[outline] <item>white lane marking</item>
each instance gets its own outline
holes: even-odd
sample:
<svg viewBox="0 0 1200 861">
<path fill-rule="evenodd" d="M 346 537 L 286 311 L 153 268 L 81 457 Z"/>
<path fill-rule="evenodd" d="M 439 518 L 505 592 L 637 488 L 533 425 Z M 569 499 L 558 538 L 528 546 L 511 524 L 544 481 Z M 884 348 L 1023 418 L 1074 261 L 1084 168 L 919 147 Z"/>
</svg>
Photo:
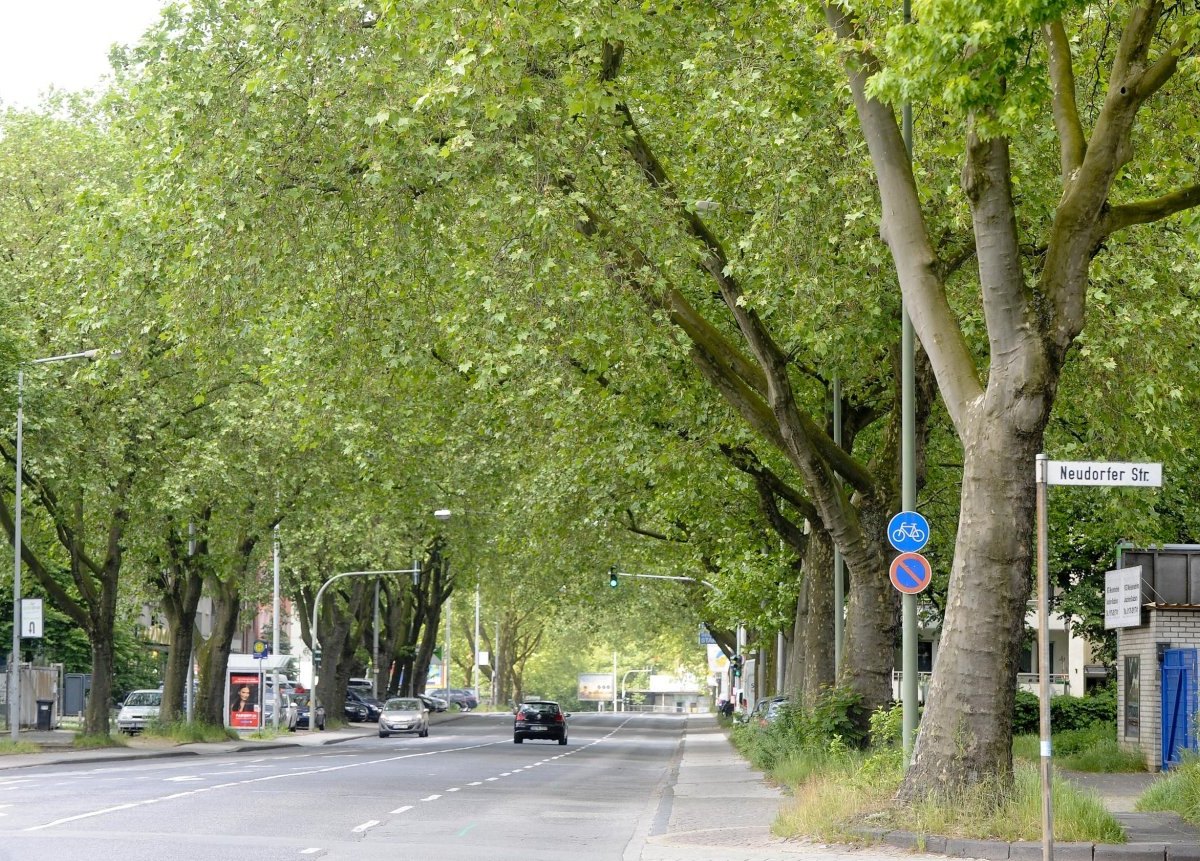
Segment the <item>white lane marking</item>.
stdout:
<svg viewBox="0 0 1200 861">
<path fill-rule="evenodd" d="M 490 782 L 495 781 L 500 779 L 496 777 L 488 777 L 485 782 Z"/>
<path fill-rule="evenodd" d="M 352 829 L 352 833 L 361 833 L 379 824 L 379 820 L 370 820 Z"/>
<path fill-rule="evenodd" d="M 437 799 L 442 796 L 439 794 L 434 794 L 424 798 L 420 799 L 420 801 L 425 802 L 432 801 Z"/>
<path fill-rule="evenodd" d="M 459 791 L 459 787 L 455 787 L 453 788 L 446 789 L 445 792 L 450 793 Z"/>
<path fill-rule="evenodd" d="M 432 756 L 437 754 L 479 749 L 484 747 L 499 745 L 503 742 L 487 742 L 463 747 L 404 754 L 373 760 L 322 767 L 315 766 L 307 770 L 284 773 L 279 773 L 208 786 L 160 797 L 103 808 L 25 828 L 24 832 L 35 832 L 68 823 L 104 815 L 120 811 L 232 787 L 248 785 L 293 777 L 332 772 L 365 766 L 393 762 L 405 759 Z"/>
<path fill-rule="evenodd" d="M 482 785 L 482 781 L 476 781 L 469 783 L 468 786 L 477 786 Z"/>
<path fill-rule="evenodd" d="M 394 810 L 390 811 L 389 815 L 395 815 L 400 814 L 412 809 L 413 805 L 405 805 Z"/>
<path fill-rule="evenodd" d="M 312 848 L 308 848 L 301 850 L 299 854 L 304 855 L 314 854 L 323 850 L 317 846 Z"/>
</svg>

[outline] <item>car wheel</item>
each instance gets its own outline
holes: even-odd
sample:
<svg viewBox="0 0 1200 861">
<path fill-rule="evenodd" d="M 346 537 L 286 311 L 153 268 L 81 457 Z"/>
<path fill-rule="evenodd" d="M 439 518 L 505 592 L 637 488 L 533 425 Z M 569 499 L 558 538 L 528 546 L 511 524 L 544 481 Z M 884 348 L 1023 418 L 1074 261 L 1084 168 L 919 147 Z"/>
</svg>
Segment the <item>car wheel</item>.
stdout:
<svg viewBox="0 0 1200 861">
<path fill-rule="evenodd" d="M 568 742 L 567 736 L 563 735 L 559 740 L 559 744 L 562 745 L 566 745 Z"/>
<path fill-rule="evenodd" d="M 514 743 L 516 744 L 520 744 L 523 742 L 523 738 L 520 736 L 514 736 Z"/>
<path fill-rule="evenodd" d="M 389 733 L 382 730 L 380 730 L 378 734 L 380 738 L 387 738 L 389 737 Z"/>
</svg>

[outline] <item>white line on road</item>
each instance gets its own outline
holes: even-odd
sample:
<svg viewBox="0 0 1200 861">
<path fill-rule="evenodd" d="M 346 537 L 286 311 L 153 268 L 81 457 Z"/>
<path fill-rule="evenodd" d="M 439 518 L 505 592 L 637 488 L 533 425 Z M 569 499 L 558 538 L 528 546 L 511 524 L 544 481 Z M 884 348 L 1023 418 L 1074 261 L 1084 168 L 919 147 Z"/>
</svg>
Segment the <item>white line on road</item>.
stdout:
<svg viewBox="0 0 1200 861">
<path fill-rule="evenodd" d="M 412 809 L 413 805 L 405 805 L 394 810 L 390 811 L 389 815 L 395 815 L 400 814 Z"/>
<path fill-rule="evenodd" d="M 425 802 L 432 801 L 437 799 L 442 796 L 439 794 L 434 794 L 424 798 L 420 799 L 420 801 Z"/>
<path fill-rule="evenodd" d="M 370 820 L 351 829 L 353 833 L 361 833 L 379 824 L 379 820 Z"/>
<path fill-rule="evenodd" d="M 450 793 L 459 791 L 459 787 L 454 787 L 456 788 L 450 788 L 446 790 L 445 791 L 445 792 Z"/>
<path fill-rule="evenodd" d="M 323 850 L 317 846 L 312 848 L 307 848 L 301 851 L 299 854 L 304 855 L 308 855 L 317 853 Z"/>
</svg>

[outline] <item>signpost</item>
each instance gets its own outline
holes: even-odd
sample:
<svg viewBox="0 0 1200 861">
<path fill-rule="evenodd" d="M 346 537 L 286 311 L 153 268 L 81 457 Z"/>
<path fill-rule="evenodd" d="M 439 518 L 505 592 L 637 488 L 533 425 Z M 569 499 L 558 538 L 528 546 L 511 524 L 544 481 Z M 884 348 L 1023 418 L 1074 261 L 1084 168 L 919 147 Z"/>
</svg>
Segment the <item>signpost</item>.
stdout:
<svg viewBox="0 0 1200 861">
<path fill-rule="evenodd" d="M 43 603 L 41 598 L 22 598 L 21 603 L 21 613 L 20 617 L 21 631 L 21 638 L 43 638 Z"/>
<path fill-rule="evenodd" d="M 902 592 L 901 693 L 903 720 L 903 748 L 906 761 L 911 754 L 917 727 L 918 714 L 917 673 L 917 645 L 916 594 L 928 586 L 930 570 L 929 562 L 917 553 L 928 543 L 930 535 L 929 524 L 923 516 L 912 510 L 904 510 L 895 515 L 888 524 L 887 535 L 892 547 L 909 559 L 902 563 L 903 572 L 897 566 L 899 559 L 893 561 L 890 573 L 892 584 Z M 905 484 L 908 489 L 903 495 L 904 505 L 915 505 L 915 484 L 910 481 L 910 466 L 905 468 Z M 917 581 L 922 579 L 925 583 L 913 591 Z M 923 575 L 914 572 L 918 566 L 924 571 Z M 907 395 L 910 409 L 914 401 Z M 911 459 L 911 454 L 905 454 L 905 460 Z"/>
<path fill-rule="evenodd" d="M 1047 485 L 1160 487 L 1162 483 L 1162 464 L 1155 463 L 1050 461 L 1044 453 L 1036 455 L 1036 504 L 1038 617 L 1041 781 L 1042 785 L 1042 803 L 1043 861 L 1053 861 L 1053 840 L 1051 790 L 1051 765 L 1052 749 L 1050 725 L 1048 598 L 1048 530 Z M 1106 575 L 1106 629 L 1108 625 L 1108 579 Z M 1138 590 L 1135 594 L 1140 595 L 1140 569 L 1138 569 Z"/>
</svg>

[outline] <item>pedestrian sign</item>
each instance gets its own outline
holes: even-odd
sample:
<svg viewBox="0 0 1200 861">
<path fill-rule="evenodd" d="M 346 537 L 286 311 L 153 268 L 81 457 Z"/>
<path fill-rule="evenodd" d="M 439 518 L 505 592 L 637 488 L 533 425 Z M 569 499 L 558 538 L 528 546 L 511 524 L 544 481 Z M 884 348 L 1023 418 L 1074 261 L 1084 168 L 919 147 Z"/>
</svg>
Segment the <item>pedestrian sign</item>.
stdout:
<svg viewBox="0 0 1200 861">
<path fill-rule="evenodd" d="M 930 563 L 923 555 L 913 552 L 907 552 L 901 554 L 894 559 L 890 567 L 890 579 L 895 588 L 905 594 L 915 595 L 925 590 L 931 582 L 932 574 Z"/>
<path fill-rule="evenodd" d="M 924 548 L 929 539 L 930 529 L 927 521 L 922 515 L 914 511 L 902 511 L 894 516 L 890 521 L 887 528 L 888 539 L 894 549 L 903 553 L 915 553 Z"/>
</svg>

